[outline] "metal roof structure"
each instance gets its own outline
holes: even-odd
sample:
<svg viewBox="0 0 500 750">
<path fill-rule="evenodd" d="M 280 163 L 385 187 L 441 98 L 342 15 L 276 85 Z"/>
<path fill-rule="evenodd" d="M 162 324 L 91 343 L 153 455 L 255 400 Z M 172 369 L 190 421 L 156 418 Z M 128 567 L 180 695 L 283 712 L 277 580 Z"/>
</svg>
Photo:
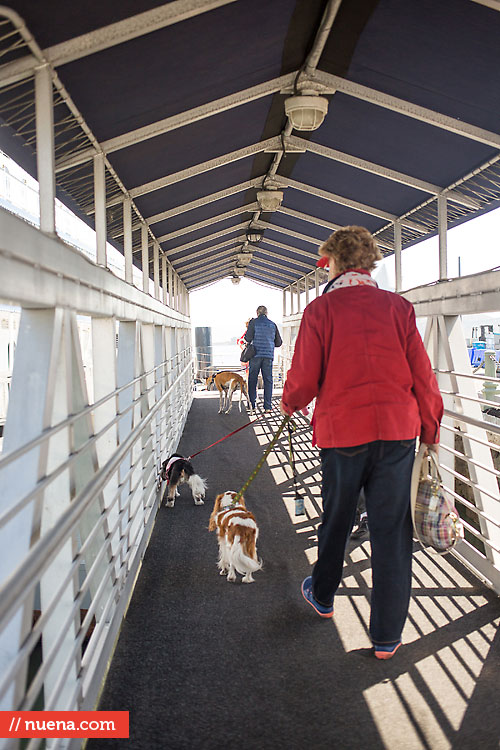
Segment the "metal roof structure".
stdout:
<svg viewBox="0 0 500 750">
<path fill-rule="evenodd" d="M 57 189 L 59 197 L 93 223 L 95 166 L 103 162 L 106 191 L 106 226 L 109 239 L 120 247 L 124 237 L 123 203 L 131 200 L 133 261 L 141 268 L 141 242 L 147 225 L 150 264 L 155 247 L 165 254 L 189 290 L 225 277 L 241 275 L 277 287 L 285 287 L 315 268 L 318 245 L 339 225 L 362 224 L 375 234 L 385 255 L 394 251 L 395 236 L 404 248 L 438 231 L 438 213 L 446 210 L 448 227 L 500 204 L 500 0 L 188 0 L 110 0 L 79 5 L 62 1 L 17 0 L 0 12 L 0 147 L 36 177 L 35 100 L 35 69 L 48 64 L 53 83 Z M 327 97 L 329 111 L 317 131 L 294 130 L 285 113 L 285 99 L 301 94 Z M 281 205 L 272 212 L 261 210 L 257 193 L 267 189 L 284 192 Z M 249 239 L 247 233 L 262 233 L 260 241 Z"/>
</svg>

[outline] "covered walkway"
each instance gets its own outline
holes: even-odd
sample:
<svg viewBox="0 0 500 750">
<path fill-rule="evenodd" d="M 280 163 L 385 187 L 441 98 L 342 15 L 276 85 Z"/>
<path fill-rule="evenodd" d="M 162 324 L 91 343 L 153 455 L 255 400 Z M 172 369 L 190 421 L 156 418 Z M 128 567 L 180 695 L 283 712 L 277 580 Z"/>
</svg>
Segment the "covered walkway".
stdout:
<svg viewBox="0 0 500 750">
<path fill-rule="evenodd" d="M 370 657 L 367 623 L 369 612 L 369 542 L 351 543 L 343 585 L 338 595 L 333 623 L 319 620 L 301 598 L 299 584 L 314 559 L 320 494 L 317 452 L 311 449 L 307 421 L 301 420 L 296 436 L 298 467 L 306 502 L 307 520 L 293 515 L 293 489 L 286 461 L 286 438 L 281 441 L 246 494 L 247 504 L 260 522 L 259 552 L 265 564 L 254 585 L 228 584 L 216 570 L 217 543 L 207 530 L 213 497 L 220 491 L 239 488 L 251 472 L 280 419 L 276 408 L 273 415 L 195 458 L 196 470 L 210 482 L 205 506 L 196 508 L 184 487 L 174 509 L 161 508 L 114 655 L 99 710 L 130 710 L 130 750 L 205 750 L 240 747 L 245 750 L 270 750 L 314 748 L 433 748 L 497 748 L 500 731 L 500 717 L 496 702 L 500 661 L 498 625 L 500 614 L 499 599 L 466 571 L 451 555 L 441 559 L 415 547 L 413 597 L 402 649 L 393 661 L 381 663 Z M 216 440 L 247 421 L 246 412 L 217 416 L 216 394 L 199 393 L 193 401 L 179 449 L 185 456 Z M 124 740 L 90 740 L 88 750 L 123 747 Z"/>
</svg>

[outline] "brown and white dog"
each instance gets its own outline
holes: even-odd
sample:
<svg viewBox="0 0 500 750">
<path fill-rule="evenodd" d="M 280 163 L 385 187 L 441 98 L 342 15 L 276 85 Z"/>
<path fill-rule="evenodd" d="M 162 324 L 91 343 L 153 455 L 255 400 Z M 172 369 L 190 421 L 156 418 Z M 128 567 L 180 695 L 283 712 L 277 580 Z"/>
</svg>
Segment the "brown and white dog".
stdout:
<svg viewBox="0 0 500 750">
<path fill-rule="evenodd" d="M 262 561 L 257 558 L 256 544 L 259 531 L 254 515 L 246 509 L 245 501 L 242 497 L 235 503 L 236 492 L 228 491 L 216 497 L 213 511 L 210 517 L 209 526 L 210 531 L 217 530 L 219 553 L 218 567 L 221 575 L 227 575 L 227 580 L 233 583 L 236 579 L 236 572 L 240 573 L 243 577 L 241 582 L 250 583 L 254 581 L 252 574 L 262 568 Z"/>
<path fill-rule="evenodd" d="M 228 371 L 222 371 L 215 375 L 211 374 L 206 380 L 207 389 L 209 389 L 213 381 L 214 382 L 220 394 L 220 400 L 219 413 L 229 413 L 232 407 L 232 396 L 234 391 L 239 387 L 240 391 L 239 409 L 241 413 L 241 402 L 244 394 L 246 398 L 248 407 L 250 408 L 250 404 L 246 382 L 242 376 L 234 372 Z"/>
<path fill-rule="evenodd" d="M 177 488 L 179 484 L 186 483 L 190 486 L 195 505 L 200 505 L 204 504 L 204 499 L 207 486 L 206 481 L 196 474 L 190 461 L 179 454 L 175 453 L 167 460 L 163 462 L 160 474 L 161 479 L 168 482 L 162 498 L 168 508 L 173 508 L 175 503 L 175 498 L 180 494 Z"/>
</svg>

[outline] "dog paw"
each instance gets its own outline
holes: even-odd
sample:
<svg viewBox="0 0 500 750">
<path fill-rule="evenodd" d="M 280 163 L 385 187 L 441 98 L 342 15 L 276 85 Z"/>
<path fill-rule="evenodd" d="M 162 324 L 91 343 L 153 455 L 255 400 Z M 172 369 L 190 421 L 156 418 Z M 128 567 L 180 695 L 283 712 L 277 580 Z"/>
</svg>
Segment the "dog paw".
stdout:
<svg viewBox="0 0 500 750">
<path fill-rule="evenodd" d="M 204 503 L 204 501 L 200 498 L 194 500 L 195 505 L 203 505 Z"/>
<path fill-rule="evenodd" d="M 166 502 L 166 507 L 173 508 L 175 504 L 175 500 L 170 500 Z"/>
<path fill-rule="evenodd" d="M 227 576 L 227 581 L 230 582 L 235 582 L 236 580 L 236 574 L 234 573 L 229 573 Z"/>
<path fill-rule="evenodd" d="M 219 571 L 219 575 L 221 576 L 225 576 L 227 573 L 228 572 L 224 569 L 222 569 Z"/>
<path fill-rule="evenodd" d="M 254 582 L 254 580 L 251 574 L 246 574 L 242 579 L 242 583 L 250 583 Z"/>
</svg>

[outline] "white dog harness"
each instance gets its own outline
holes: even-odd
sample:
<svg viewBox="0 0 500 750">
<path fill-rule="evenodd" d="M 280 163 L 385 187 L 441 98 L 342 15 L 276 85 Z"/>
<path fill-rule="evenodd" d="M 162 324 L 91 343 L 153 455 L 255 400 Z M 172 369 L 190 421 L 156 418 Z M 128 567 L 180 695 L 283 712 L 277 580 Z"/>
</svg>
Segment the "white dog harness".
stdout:
<svg viewBox="0 0 500 750">
<path fill-rule="evenodd" d="M 174 463 L 179 460 L 185 460 L 183 457 L 179 456 L 173 456 L 168 460 L 167 465 L 164 472 L 166 477 L 167 485 L 169 482 L 169 478 L 168 473 L 170 469 L 173 464 Z"/>
</svg>

